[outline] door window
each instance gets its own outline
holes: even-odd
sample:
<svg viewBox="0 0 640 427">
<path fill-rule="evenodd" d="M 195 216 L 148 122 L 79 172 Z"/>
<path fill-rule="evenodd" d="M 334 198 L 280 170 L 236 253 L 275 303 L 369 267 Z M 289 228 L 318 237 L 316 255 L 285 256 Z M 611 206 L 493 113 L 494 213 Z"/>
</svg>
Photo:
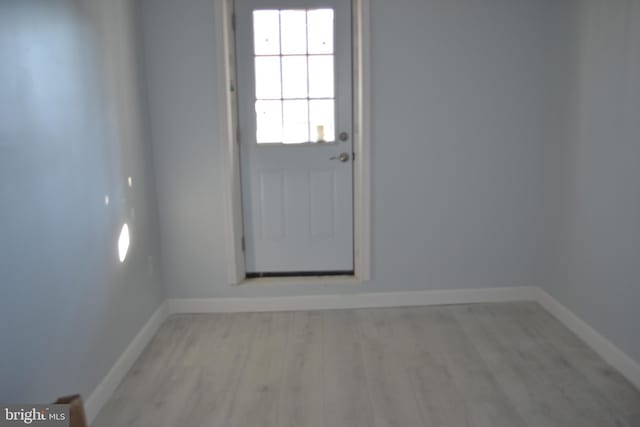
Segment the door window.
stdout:
<svg viewBox="0 0 640 427">
<path fill-rule="evenodd" d="M 334 60 L 334 10 L 329 8 L 315 9 L 283 9 L 253 10 L 253 17 L 255 89 L 256 138 L 257 144 L 274 143 L 297 144 L 333 142 L 335 138 L 335 124 L 336 108 L 334 80 L 335 73 Z"/>
</svg>

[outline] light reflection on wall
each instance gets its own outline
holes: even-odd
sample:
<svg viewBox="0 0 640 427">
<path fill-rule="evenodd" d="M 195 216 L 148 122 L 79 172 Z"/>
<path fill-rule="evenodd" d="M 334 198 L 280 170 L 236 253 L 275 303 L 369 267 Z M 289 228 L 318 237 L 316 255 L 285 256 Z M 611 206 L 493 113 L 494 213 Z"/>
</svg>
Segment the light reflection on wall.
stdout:
<svg viewBox="0 0 640 427">
<path fill-rule="evenodd" d="M 118 241 L 118 249 L 119 259 L 122 264 L 126 258 L 128 251 L 130 243 L 129 227 L 126 222 L 122 227 Z"/>
</svg>

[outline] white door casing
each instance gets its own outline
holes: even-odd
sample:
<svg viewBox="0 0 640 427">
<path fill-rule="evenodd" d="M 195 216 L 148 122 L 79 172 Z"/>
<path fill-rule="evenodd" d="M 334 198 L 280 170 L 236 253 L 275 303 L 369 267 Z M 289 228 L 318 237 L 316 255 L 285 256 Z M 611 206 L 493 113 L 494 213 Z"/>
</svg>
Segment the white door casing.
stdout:
<svg viewBox="0 0 640 427">
<path fill-rule="evenodd" d="M 245 239 L 245 268 L 248 273 L 331 272 L 353 272 L 353 179 L 351 33 L 351 3 L 347 0 L 235 0 L 237 98 L 242 181 L 243 222 Z M 307 40 L 301 41 L 315 26 L 327 21 L 328 10 L 332 10 L 334 27 L 332 48 L 326 38 L 310 36 Z M 281 33 L 290 34 L 296 31 L 298 23 L 303 32 L 301 37 L 280 37 Z M 334 73 L 334 90 L 328 92 L 329 84 L 327 69 Z M 255 35 L 264 37 L 254 42 L 254 19 L 260 26 Z M 328 118 L 327 109 L 335 111 L 335 124 Z M 346 162 L 339 159 L 344 152 L 348 158 Z M 279 25 L 275 33 L 268 30 Z M 343 142 L 339 134 L 348 135 Z"/>
</svg>

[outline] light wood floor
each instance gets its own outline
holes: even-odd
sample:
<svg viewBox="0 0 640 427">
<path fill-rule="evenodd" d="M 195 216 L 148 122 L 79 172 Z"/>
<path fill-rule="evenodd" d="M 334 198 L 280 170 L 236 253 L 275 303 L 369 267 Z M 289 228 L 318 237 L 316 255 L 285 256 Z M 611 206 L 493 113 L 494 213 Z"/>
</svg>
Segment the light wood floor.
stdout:
<svg viewBox="0 0 640 427">
<path fill-rule="evenodd" d="M 181 315 L 171 317 L 163 326 L 95 421 L 94 427 L 219 427 L 384 427 L 389 426 L 426 427 L 534 427 L 574 427 L 640 426 L 640 392 L 535 303 L 507 303 L 411 308 L 243 314 Z"/>
</svg>

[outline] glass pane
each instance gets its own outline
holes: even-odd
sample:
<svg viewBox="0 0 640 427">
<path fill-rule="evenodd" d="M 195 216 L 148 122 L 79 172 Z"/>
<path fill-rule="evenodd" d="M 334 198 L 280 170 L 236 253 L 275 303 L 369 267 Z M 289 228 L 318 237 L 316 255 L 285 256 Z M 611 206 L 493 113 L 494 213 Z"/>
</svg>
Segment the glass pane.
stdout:
<svg viewBox="0 0 640 427">
<path fill-rule="evenodd" d="M 281 99 L 280 57 L 255 57 L 255 78 L 256 84 L 255 91 L 256 99 Z"/>
<path fill-rule="evenodd" d="M 291 56 L 289 57 L 282 57 L 283 89 L 283 98 L 307 98 L 307 61 L 305 56 Z"/>
<path fill-rule="evenodd" d="M 310 54 L 328 54 L 333 53 L 334 15 L 332 9 L 308 10 L 308 50 Z"/>
<path fill-rule="evenodd" d="M 258 143 L 267 143 L 282 142 L 282 105 L 281 101 L 262 101 L 258 100 L 255 105 L 256 111 L 256 137 Z"/>
<path fill-rule="evenodd" d="M 334 123 L 335 109 L 333 100 L 311 100 L 309 105 L 310 111 L 310 122 L 311 140 L 317 142 L 330 142 L 335 140 L 335 127 Z"/>
<path fill-rule="evenodd" d="M 309 96 L 312 98 L 334 98 L 334 71 L 333 56 L 324 55 L 322 56 L 309 56 Z"/>
<path fill-rule="evenodd" d="M 282 54 L 306 54 L 306 12 L 303 10 L 282 10 L 280 13 L 281 24 L 282 48 Z"/>
<path fill-rule="evenodd" d="M 309 141 L 308 107 L 308 101 L 304 100 L 297 100 L 293 101 L 284 101 L 283 108 L 283 124 L 283 143 L 301 143 Z"/>
<path fill-rule="evenodd" d="M 257 10 L 253 12 L 254 40 L 254 47 L 255 55 L 280 55 L 279 27 L 279 10 Z"/>
</svg>

